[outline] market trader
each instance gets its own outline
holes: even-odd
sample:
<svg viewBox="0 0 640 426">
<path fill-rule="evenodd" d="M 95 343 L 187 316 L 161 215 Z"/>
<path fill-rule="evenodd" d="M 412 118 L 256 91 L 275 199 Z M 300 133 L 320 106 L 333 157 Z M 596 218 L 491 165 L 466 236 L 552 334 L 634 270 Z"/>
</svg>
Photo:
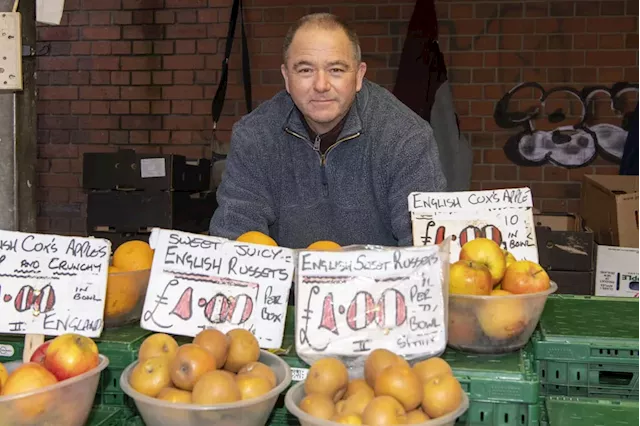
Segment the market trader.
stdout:
<svg viewBox="0 0 640 426">
<path fill-rule="evenodd" d="M 273 237 L 281 247 L 303 248 L 318 240 L 332 240 L 342 245 L 361 244 L 412 246 L 412 230 L 407 198 L 411 192 L 446 192 L 446 181 L 440 163 L 437 146 L 430 125 L 385 89 L 365 79 L 366 65 L 361 59 L 361 52 L 357 36 L 346 24 L 334 15 L 324 13 L 305 16 L 290 28 L 284 43 L 284 61 L 281 70 L 286 88 L 234 124 L 225 172 L 217 192 L 218 207 L 210 222 L 210 234 L 232 239 L 248 231 L 260 231 Z"/>
</svg>

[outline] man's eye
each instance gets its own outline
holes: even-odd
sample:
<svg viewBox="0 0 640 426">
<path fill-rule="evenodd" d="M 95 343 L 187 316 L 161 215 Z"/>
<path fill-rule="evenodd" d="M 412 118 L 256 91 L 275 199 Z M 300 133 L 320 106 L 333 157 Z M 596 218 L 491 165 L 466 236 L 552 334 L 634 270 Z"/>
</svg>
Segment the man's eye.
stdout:
<svg viewBox="0 0 640 426">
<path fill-rule="evenodd" d="M 340 68 L 334 68 L 330 70 L 333 73 L 340 73 L 344 72 L 344 70 Z"/>
<path fill-rule="evenodd" d="M 307 68 L 302 68 L 304 69 L 300 69 L 299 68 L 298 73 L 305 74 L 303 73 L 308 73 L 312 72 L 312 70 Z"/>
</svg>

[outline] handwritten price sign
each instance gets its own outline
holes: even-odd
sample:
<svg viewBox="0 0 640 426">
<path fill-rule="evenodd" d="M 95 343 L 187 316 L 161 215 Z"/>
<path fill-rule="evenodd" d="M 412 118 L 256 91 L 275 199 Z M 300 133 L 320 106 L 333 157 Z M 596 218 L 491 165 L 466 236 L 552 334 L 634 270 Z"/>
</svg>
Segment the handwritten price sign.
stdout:
<svg viewBox="0 0 640 426">
<path fill-rule="evenodd" d="M 282 341 L 287 306 L 294 266 L 293 252 L 286 248 L 235 242 L 220 238 L 163 229 L 154 229 L 150 241 L 155 250 L 153 263 L 140 326 L 149 330 L 187 336 L 194 336 L 203 329 L 214 327 L 224 332 L 234 328 L 243 328 L 253 331 L 262 348 L 279 348 Z"/>
<path fill-rule="evenodd" d="M 296 299 L 296 349 L 300 357 L 310 364 L 316 355 L 355 356 L 367 353 L 376 348 L 385 348 L 406 356 L 436 355 L 443 352 L 446 344 L 445 325 L 446 304 L 443 289 L 443 269 L 448 269 L 447 254 L 438 246 L 418 247 L 390 250 L 358 250 L 342 252 L 315 252 L 303 251 L 299 253 Z"/>
<path fill-rule="evenodd" d="M 7 231 L 0 231 L 0 303 L 2 314 L 0 318 L 0 333 L 60 335 L 71 331 L 90 337 L 99 337 L 103 327 L 103 316 L 109 260 L 111 248 L 109 240 L 36 234 Z"/>
<path fill-rule="evenodd" d="M 493 240 L 503 248 L 509 251 L 519 260 L 525 259 L 538 262 L 538 253 L 532 207 L 532 196 L 529 188 L 516 188 L 499 190 L 438 193 L 412 193 L 409 197 L 409 207 L 412 218 L 414 245 L 418 246 L 438 243 L 451 236 L 451 262 L 458 260 L 461 248 L 466 242 L 476 238 L 488 238 Z"/>
</svg>

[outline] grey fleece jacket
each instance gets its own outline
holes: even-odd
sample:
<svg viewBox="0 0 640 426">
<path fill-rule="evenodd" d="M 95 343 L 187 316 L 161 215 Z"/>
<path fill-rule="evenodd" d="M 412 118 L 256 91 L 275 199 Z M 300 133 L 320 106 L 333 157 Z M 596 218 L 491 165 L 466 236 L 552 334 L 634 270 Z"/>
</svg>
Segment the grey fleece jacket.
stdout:
<svg viewBox="0 0 640 426">
<path fill-rule="evenodd" d="M 337 142 L 322 156 L 311 141 L 288 93 L 284 90 L 242 118 L 234 125 L 224 174 L 217 192 L 218 207 L 210 222 L 210 234 L 232 239 L 247 231 L 254 230 L 269 234 L 282 246 L 302 249 L 317 240 L 332 240 L 342 245 L 367 244 L 390 246 L 412 246 L 412 231 L 407 198 L 412 191 L 429 192 L 446 191 L 446 181 L 440 165 L 437 146 L 430 125 L 386 90 L 366 79 L 348 115 Z"/>
</svg>

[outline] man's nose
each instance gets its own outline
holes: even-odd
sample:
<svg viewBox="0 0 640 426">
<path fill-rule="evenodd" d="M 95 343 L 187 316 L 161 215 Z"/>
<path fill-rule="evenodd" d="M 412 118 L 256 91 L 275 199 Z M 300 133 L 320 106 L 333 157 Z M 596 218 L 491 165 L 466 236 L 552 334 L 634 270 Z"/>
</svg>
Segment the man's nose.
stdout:
<svg viewBox="0 0 640 426">
<path fill-rule="evenodd" d="M 314 89 L 319 92 L 325 92 L 329 90 L 330 88 L 329 80 L 325 71 L 321 70 L 316 74 L 316 78 L 314 83 Z"/>
</svg>

